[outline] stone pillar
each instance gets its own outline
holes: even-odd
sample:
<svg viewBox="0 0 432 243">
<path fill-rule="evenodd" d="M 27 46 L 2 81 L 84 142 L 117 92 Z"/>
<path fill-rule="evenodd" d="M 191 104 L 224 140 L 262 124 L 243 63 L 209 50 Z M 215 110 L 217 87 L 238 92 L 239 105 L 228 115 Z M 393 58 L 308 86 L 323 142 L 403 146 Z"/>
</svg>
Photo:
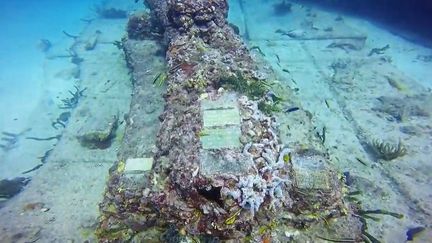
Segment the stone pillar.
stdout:
<svg viewBox="0 0 432 243">
<path fill-rule="evenodd" d="M 123 172 L 128 168 L 136 168 L 128 164 L 141 161 L 126 159 L 127 155 L 112 170 L 105 199 L 101 206 L 102 215 L 98 235 L 102 241 L 127 240 L 131 239 L 142 240 L 137 232 L 143 232 L 142 236 L 157 232 L 165 231 L 165 235 L 174 233 L 180 237 L 216 237 L 222 239 L 243 239 L 247 237 L 261 237 L 260 232 L 264 226 L 287 225 L 294 227 L 307 227 L 320 219 L 340 216 L 343 208 L 340 182 L 335 172 L 327 167 L 325 155 L 313 150 L 295 151 L 280 144 L 277 133 L 277 121 L 259 109 L 261 101 L 275 99 L 265 78 L 267 74 L 251 57 L 247 48 L 226 22 L 228 7 L 227 0 L 145 0 L 153 17 L 164 31 L 163 40 L 166 50 L 167 71 L 164 75 L 167 89 L 164 95 L 165 103 L 164 111 L 160 116 L 160 127 L 156 141 L 157 148 L 153 156 L 152 169 L 144 174 L 139 181 Z M 125 48 L 128 57 L 134 56 L 126 40 Z M 303 217 L 302 213 L 319 215 L 315 218 Z M 149 160 L 140 160 L 147 165 Z M 227 90 L 221 86 L 233 88 Z"/>
</svg>

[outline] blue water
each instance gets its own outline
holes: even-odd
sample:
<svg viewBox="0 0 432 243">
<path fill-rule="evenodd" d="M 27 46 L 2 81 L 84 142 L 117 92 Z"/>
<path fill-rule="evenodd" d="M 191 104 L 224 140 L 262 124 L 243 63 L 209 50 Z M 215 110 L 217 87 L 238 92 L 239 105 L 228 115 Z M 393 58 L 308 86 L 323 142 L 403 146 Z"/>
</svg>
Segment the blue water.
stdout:
<svg viewBox="0 0 432 243">
<path fill-rule="evenodd" d="M 47 39 L 54 44 L 60 43 L 66 38 L 62 33 L 63 30 L 73 33 L 78 33 L 83 30 L 84 22 L 79 20 L 94 13 L 90 9 L 97 2 L 93 1 L 54 1 L 45 0 L 41 1 L 0 1 L 2 13 L 0 17 L 0 22 L 3 29 L 3 34 L 0 40 L 0 92 L 3 97 L 8 96 L 7 100 L 15 98 L 15 102 L 7 103 L 3 100 L 0 109 L 4 114 L 9 114 L 15 118 L 26 118 L 24 113 L 30 113 L 33 105 L 36 103 L 41 91 L 40 86 L 44 77 L 42 67 L 45 56 L 38 47 L 38 45 L 41 39 Z M 11 126 L 8 116 L 2 116 L 0 122 L 0 127 Z M 21 108 L 26 112 L 18 112 Z"/>
</svg>

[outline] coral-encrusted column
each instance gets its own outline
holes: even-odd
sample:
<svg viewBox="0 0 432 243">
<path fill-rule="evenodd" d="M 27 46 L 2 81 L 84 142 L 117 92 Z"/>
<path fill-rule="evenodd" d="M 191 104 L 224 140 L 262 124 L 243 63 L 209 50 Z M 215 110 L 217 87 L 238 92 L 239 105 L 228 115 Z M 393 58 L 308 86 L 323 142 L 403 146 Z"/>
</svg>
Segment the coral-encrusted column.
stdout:
<svg viewBox="0 0 432 243">
<path fill-rule="evenodd" d="M 146 0 L 153 18 L 164 31 L 163 43 L 166 47 L 167 70 L 166 79 L 165 108 L 159 118 L 161 123 L 157 137 L 152 169 L 138 182 L 124 175 L 124 161 L 120 161 L 111 172 L 107 192 L 101 206 L 101 221 L 97 234 L 102 241 L 129 240 L 140 231 L 146 236 L 166 230 L 164 234 L 169 235 L 216 237 L 224 239 L 241 239 L 254 234 L 260 237 L 260 226 L 273 225 L 278 222 L 304 227 L 322 217 L 336 217 L 340 215 L 341 199 L 339 180 L 333 171 L 327 169 L 323 155 L 310 151 L 296 151 L 283 147 L 278 138 L 276 121 L 260 110 L 257 102 L 275 98 L 264 81 L 265 75 L 251 57 L 248 50 L 226 21 L 228 6 L 226 0 Z M 129 59 L 134 57 L 133 45 L 123 45 Z M 222 83 L 229 84 L 237 91 L 247 94 L 249 98 L 237 92 L 223 90 Z M 313 219 L 296 217 L 303 212 L 319 216 Z M 127 159 L 127 154 L 122 154 L 122 159 Z M 144 240 L 137 235 L 135 240 Z M 308 173 L 313 175 L 309 180 Z"/>
<path fill-rule="evenodd" d="M 166 101 L 165 111 L 161 117 L 161 128 L 157 138 L 158 152 L 155 158 L 155 165 L 158 177 L 169 177 L 166 187 L 157 194 L 154 190 L 153 202 L 163 217 L 169 219 L 177 224 L 183 222 L 178 227 L 186 227 L 189 232 L 201 234 L 210 233 L 222 235 L 231 232 L 209 226 L 217 221 L 223 225 L 223 220 L 228 215 L 214 213 L 215 206 L 211 206 L 216 202 L 209 202 L 207 194 L 215 193 L 217 198 L 220 188 L 213 190 L 212 183 L 209 177 L 202 176 L 199 172 L 202 160 L 200 137 L 202 131 L 203 121 L 199 97 L 203 94 L 213 95 L 220 86 L 219 82 L 224 78 L 241 76 L 246 79 L 257 79 L 259 75 L 255 71 L 257 69 L 249 54 L 248 50 L 231 28 L 226 21 L 228 6 L 226 0 L 185 0 L 153 1 L 147 1 L 152 12 L 165 27 L 165 40 L 168 46 L 167 54 L 168 70 Z M 211 211 L 196 224 L 191 223 L 195 220 L 194 215 L 204 207 Z M 164 166 L 163 161 L 170 161 Z M 165 176 L 163 171 L 170 171 Z"/>
<path fill-rule="evenodd" d="M 166 105 L 164 113 L 161 117 L 162 123 L 158 138 L 158 145 L 159 151 L 156 157 L 165 156 L 169 158 L 172 171 L 169 176 L 177 192 L 181 194 L 186 194 L 190 197 L 197 193 L 194 184 L 193 173 L 199 165 L 199 135 L 202 125 L 202 120 L 198 98 L 200 94 L 206 92 L 211 93 L 216 88 L 223 77 L 235 76 L 238 72 L 249 78 L 254 78 L 255 67 L 245 46 L 227 23 L 226 19 L 228 8 L 226 0 L 183 0 L 155 1 L 151 0 L 147 2 L 153 13 L 165 27 L 165 39 L 168 44 L 167 56 L 168 66 L 168 90 L 166 96 Z"/>
</svg>

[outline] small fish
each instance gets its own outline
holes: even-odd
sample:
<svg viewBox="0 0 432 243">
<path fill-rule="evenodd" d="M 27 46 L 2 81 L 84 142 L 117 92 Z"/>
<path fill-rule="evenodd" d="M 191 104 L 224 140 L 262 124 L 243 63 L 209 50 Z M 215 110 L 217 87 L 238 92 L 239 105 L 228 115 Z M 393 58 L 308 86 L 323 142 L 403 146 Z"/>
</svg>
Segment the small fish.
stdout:
<svg viewBox="0 0 432 243">
<path fill-rule="evenodd" d="M 292 112 L 297 111 L 301 108 L 297 107 L 293 107 L 286 109 L 285 112 L 289 113 Z"/>
<path fill-rule="evenodd" d="M 325 103 L 328 109 L 330 109 L 330 107 L 329 103 L 327 99 L 325 99 Z"/>
<path fill-rule="evenodd" d="M 158 79 L 159 79 L 162 74 L 163 73 L 159 73 L 153 80 L 153 84 L 155 84 Z"/>
<path fill-rule="evenodd" d="M 199 166 L 193 171 L 192 176 L 192 177 L 196 177 L 198 174 L 199 170 Z"/>
<path fill-rule="evenodd" d="M 91 19 L 81 18 L 80 20 L 89 24 L 95 19 Z"/>
<path fill-rule="evenodd" d="M 322 128 L 322 132 L 321 134 L 317 131 L 316 133 L 317 137 L 321 140 L 322 144 L 324 144 L 326 139 L 326 134 L 327 130 L 325 126 Z"/>
<path fill-rule="evenodd" d="M 158 74 L 153 81 L 153 84 L 155 84 L 159 86 L 163 86 L 163 85 L 167 79 L 167 74 L 163 72 L 162 72 Z"/>
<path fill-rule="evenodd" d="M 363 193 L 360 191 L 351 191 L 353 192 L 349 192 L 348 195 L 351 196 L 355 196 L 360 195 Z"/>
<path fill-rule="evenodd" d="M 280 64 L 280 59 L 279 55 L 275 54 L 275 55 L 277 59 L 277 63 Z"/>
<path fill-rule="evenodd" d="M 240 213 L 242 209 L 239 210 L 225 220 L 224 222 L 226 225 L 230 225 L 234 224 L 237 218 L 237 217 Z"/>
<path fill-rule="evenodd" d="M 290 71 L 289 70 L 284 68 L 285 69 L 282 69 L 283 72 L 290 73 Z"/>
<path fill-rule="evenodd" d="M 353 178 L 351 176 L 349 171 L 347 171 L 343 172 L 343 174 L 345 179 L 345 183 L 347 186 L 351 186 L 353 183 Z"/>
<path fill-rule="evenodd" d="M 407 239 L 407 241 L 411 241 L 414 240 L 415 236 L 424 231 L 425 229 L 425 227 L 419 226 L 420 227 L 416 227 L 408 229 L 406 233 Z"/>
<path fill-rule="evenodd" d="M 270 91 L 268 92 L 267 92 L 266 96 L 270 98 L 274 103 L 279 103 L 283 101 L 284 99 L 275 94 L 274 92 Z"/>
<path fill-rule="evenodd" d="M 261 55 L 265 57 L 266 56 L 259 46 L 254 46 L 249 49 L 250 50 L 257 50 Z"/>
<path fill-rule="evenodd" d="M 201 131 L 198 133 L 199 137 L 209 136 L 209 133 L 207 132 Z"/>
<path fill-rule="evenodd" d="M 289 154 L 285 154 L 283 157 L 283 161 L 286 163 L 292 162 L 291 161 L 291 153 L 287 153 Z"/>
<path fill-rule="evenodd" d="M 285 31 L 281 29 L 278 29 L 274 32 L 277 33 L 282 34 L 286 32 L 287 31 Z"/>
<path fill-rule="evenodd" d="M 117 172 L 119 173 L 123 173 L 126 167 L 126 165 L 124 161 L 122 160 L 120 161 L 119 162 L 117 166 Z"/>
<path fill-rule="evenodd" d="M 357 157 L 356 156 L 356 160 L 362 164 L 366 166 L 368 165 L 364 162 L 364 161 Z"/>
</svg>

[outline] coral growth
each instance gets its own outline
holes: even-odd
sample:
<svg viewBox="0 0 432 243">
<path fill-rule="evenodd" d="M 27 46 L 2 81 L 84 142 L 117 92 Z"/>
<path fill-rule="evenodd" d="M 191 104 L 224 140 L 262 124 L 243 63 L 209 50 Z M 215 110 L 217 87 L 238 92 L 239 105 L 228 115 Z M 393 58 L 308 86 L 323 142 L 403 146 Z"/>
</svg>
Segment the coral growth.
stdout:
<svg viewBox="0 0 432 243">
<path fill-rule="evenodd" d="M 407 152 L 405 146 L 401 143 L 400 139 L 397 144 L 394 144 L 377 139 L 374 139 L 370 144 L 375 152 L 379 158 L 381 158 L 385 160 L 392 160 L 398 157 L 404 156 Z"/>
<path fill-rule="evenodd" d="M 340 202 L 338 180 L 327 179 L 327 174 L 321 175 L 331 193 L 324 190 L 310 190 L 306 196 L 295 191 L 295 174 L 291 162 L 291 149 L 284 149 L 278 138 L 276 120 L 260 110 L 257 103 L 264 98 L 277 102 L 277 97 L 271 94 L 263 74 L 245 46 L 226 21 L 228 8 L 226 0 L 188 0 L 176 1 L 146 0 L 152 15 L 164 29 L 164 43 L 168 47 L 166 53 L 167 69 L 165 81 L 167 89 L 164 95 L 165 103 L 164 110 L 159 117 L 160 127 L 156 140 L 156 147 L 152 153 L 154 161 L 152 170 L 141 176 L 138 182 L 118 168 L 125 167 L 120 162 L 112 169 L 104 200 L 100 206 L 102 214 L 98 231 L 98 238 L 103 242 L 130 241 L 136 232 L 143 232 L 157 226 L 165 228 L 169 235 L 207 236 L 238 240 L 258 233 L 261 225 L 273 225 L 269 219 L 304 228 L 321 219 L 317 218 L 306 220 L 294 214 L 303 210 L 313 213 L 319 210 L 332 213 L 329 217 L 338 217 Z M 219 99 L 224 91 L 223 84 L 233 89 L 229 92 L 232 106 L 225 110 L 213 105 L 212 111 L 221 112 L 230 110 L 233 122 L 229 124 L 238 134 L 239 140 L 232 147 L 204 148 L 202 141 L 206 137 L 205 128 L 204 102 L 227 104 L 224 99 Z M 208 169 L 216 163 L 218 170 Z M 140 73 L 144 70 L 133 70 Z M 283 212 L 284 218 L 278 214 Z"/>
<path fill-rule="evenodd" d="M 242 152 L 254 161 L 255 173 L 239 177 L 238 183 L 232 188 L 222 188 L 222 194 L 230 196 L 239 203 L 240 206 L 249 210 L 252 216 L 259 210 L 262 204 L 265 204 L 272 209 L 283 206 L 290 207 L 293 202 L 287 192 L 291 185 L 288 174 L 289 169 L 284 159 L 288 153 L 288 149 L 282 149 L 278 143 L 278 139 L 275 130 L 275 122 L 271 118 L 264 115 L 258 108 L 257 102 L 251 101 L 245 95 L 239 99 L 243 120 L 242 131 L 245 137 L 242 142 L 247 142 Z"/>
<path fill-rule="evenodd" d="M 112 141 L 115 136 L 115 133 L 118 126 L 118 116 L 113 116 L 105 126 L 101 129 L 92 130 L 87 132 L 80 133 L 76 136 L 78 140 L 82 146 L 91 149 L 105 149 L 111 146 Z"/>
<path fill-rule="evenodd" d="M 131 16 L 127 24 L 127 28 L 128 38 L 137 40 L 152 39 L 160 39 L 163 34 L 163 28 L 157 24 L 157 22 L 153 20 L 149 14 L 145 12 L 139 12 Z"/>
<path fill-rule="evenodd" d="M 68 91 L 71 96 L 72 97 L 66 98 L 61 100 L 63 104 L 60 108 L 63 109 L 72 109 L 77 107 L 79 101 L 84 95 L 84 91 L 88 90 L 86 89 L 88 88 L 81 89 L 80 90 L 78 86 L 74 86 L 75 90 L 75 92 L 70 91 L 70 90 Z"/>
<path fill-rule="evenodd" d="M 254 99 L 258 98 L 262 98 L 269 90 L 270 86 L 267 82 L 263 80 L 253 79 L 246 79 L 241 73 L 237 73 L 227 77 L 223 77 L 221 80 L 221 84 L 226 86 L 238 92 L 246 95 L 250 98 Z"/>
</svg>

